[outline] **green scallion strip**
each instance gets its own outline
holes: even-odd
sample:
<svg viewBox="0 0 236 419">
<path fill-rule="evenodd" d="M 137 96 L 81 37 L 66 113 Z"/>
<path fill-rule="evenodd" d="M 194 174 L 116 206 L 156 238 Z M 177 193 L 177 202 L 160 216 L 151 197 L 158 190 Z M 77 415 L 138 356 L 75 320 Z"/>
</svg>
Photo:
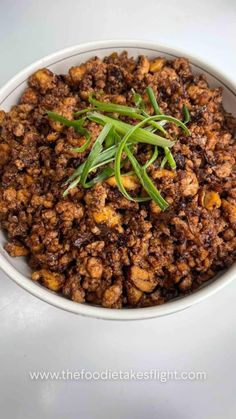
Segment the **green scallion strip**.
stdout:
<svg viewBox="0 0 236 419">
<path fill-rule="evenodd" d="M 110 167 L 106 167 L 106 168 L 91 180 L 92 181 L 87 182 L 87 187 L 92 187 L 96 184 L 102 182 L 110 177 L 114 175 L 114 168 Z"/>
<path fill-rule="evenodd" d="M 144 110 L 145 107 L 144 102 L 142 96 L 133 89 L 131 89 L 133 96 L 133 100 L 135 104 L 136 107 L 142 110 Z"/>
<path fill-rule="evenodd" d="M 145 110 L 142 110 L 142 115 L 146 118 L 150 116 Z M 162 124 L 158 124 L 162 126 L 164 125 Z"/>
<path fill-rule="evenodd" d="M 148 86 L 146 90 L 150 101 L 153 107 L 156 114 L 160 116 L 161 112 L 156 100 L 153 90 L 151 87 L 152 86 Z M 173 156 L 168 147 L 164 147 L 165 154 L 167 161 L 168 161 L 171 168 L 174 169 L 176 168 L 176 164 Z M 165 162 L 164 163 L 165 165 Z"/>
<path fill-rule="evenodd" d="M 118 188 L 123 195 L 128 199 L 140 202 L 151 198 L 145 198 L 139 197 L 135 198 L 129 195 L 123 185 L 121 175 L 121 159 L 123 151 L 125 151 L 133 167 L 135 172 L 139 179 L 141 184 L 148 194 L 159 206 L 163 211 L 168 207 L 168 203 L 164 199 L 156 188 L 154 184 L 147 174 L 146 169 L 141 167 L 136 159 L 127 146 L 127 141 L 131 139 L 133 134 L 142 126 L 149 122 L 150 118 L 155 119 L 157 116 L 147 118 L 132 128 L 127 132 L 122 140 L 119 144 L 115 159 L 115 176 Z"/>
<path fill-rule="evenodd" d="M 88 138 L 84 144 L 80 147 L 77 147 L 73 148 L 74 153 L 75 152 L 82 153 L 85 151 L 86 151 L 90 144 L 90 138 Z"/>
<path fill-rule="evenodd" d="M 144 113 L 144 111 L 137 108 L 128 107 L 128 106 L 114 104 L 112 103 L 102 102 L 97 100 L 92 96 L 90 96 L 89 99 L 90 103 L 98 110 L 103 112 L 112 113 L 116 113 L 121 115 L 128 116 L 134 119 L 140 120 L 144 120 L 147 116 L 148 118 L 150 116 L 145 113 L 143 116 L 140 112 Z M 166 130 L 159 124 L 154 121 L 150 121 L 150 124 L 154 126 L 156 129 L 160 130 L 163 134 L 167 136 L 168 134 Z"/>
<path fill-rule="evenodd" d="M 69 120 L 61 115 L 58 114 L 54 112 L 48 111 L 47 110 L 47 114 L 49 118 L 64 125 L 68 127 L 73 127 L 75 130 L 77 132 L 84 136 L 88 141 L 90 138 L 90 134 L 88 130 L 83 127 L 83 126 L 85 119 L 86 118 L 82 118 L 78 120 L 72 120 L 74 121 Z"/>
<path fill-rule="evenodd" d="M 144 164 L 143 168 L 146 169 L 157 159 L 158 155 L 158 150 L 157 146 L 155 146 L 153 154 L 151 158 Z"/>
<path fill-rule="evenodd" d="M 67 189 L 64 191 L 63 196 L 65 196 L 68 194 L 69 190 L 75 187 L 80 182 L 82 173 L 86 162 L 85 162 L 79 166 L 80 167 L 76 169 L 77 174 L 74 176 L 73 176 L 75 172 L 74 171 L 73 175 L 62 185 L 65 186 L 70 182 L 71 182 Z M 112 158 L 102 161 L 99 163 L 92 166 L 89 172 L 91 172 L 102 166 L 103 166 L 112 162 L 114 162 L 115 158 L 114 157 Z"/>
<path fill-rule="evenodd" d="M 188 109 L 186 105 L 184 103 L 182 110 L 184 117 L 184 123 L 186 124 L 190 121 L 191 117 L 190 119 L 190 114 Z"/>
<path fill-rule="evenodd" d="M 155 116 L 159 119 L 156 120 L 171 122 L 175 123 L 178 126 L 182 128 L 182 129 L 186 135 L 191 136 L 191 134 L 189 130 L 183 122 L 176 118 L 171 116 L 162 114 L 163 115 L 157 115 Z"/>
<path fill-rule="evenodd" d="M 144 143 L 156 145 L 162 147 L 172 147 L 175 143 L 158 135 L 147 131 L 141 128 L 137 128 L 136 132 L 130 138 L 130 142 L 137 143 L 139 142 Z M 102 125 L 106 123 L 111 123 L 119 134 L 124 135 L 129 132 L 132 125 L 126 123 L 122 121 L 114 119 L 102 114 L 97 113 L 88 114 L 88 119 L 92 120 Z M 154 120 L 161 117 L 161 115 L 154 116 L 144 119 L 146 120 L 141 121 L 143 126 L 146 123 Z"/>
<path fill-rule="evenodd" d="M 91 106 L 90 108 L 86 108 L 75 112 L 74 115 L 75 116 L 81 115 L 92 111 L 94 110 Z"/>
<path fill-rule="evenodd" d="M 134 197 L 132 196 L 128 193 L 123 185 L 122 178 L 122 174 L 119 172 L 116 173 L 116 165 L 115 167 L 115 176 L 118 188 L 125 198 L 132 201 L 139 202 L 144 202 L 149 201 L 152 199 L 148 196 L 149 197 Z"/>
<path fill-rule="evenodd" d="M 162 211 L 166 210 L 167 209 L 169 205 L 168 204 L 157 189 L 150 177 L 147 174 L 146 170 L 142 167 L 141 167 L 136 159 L 133 154 L 129 151 L 128 147 L 125 147 L 125 151 L 126 151 L 129 158 L 136 174 L 140 181 L 143 187 L 149 195 L 158 205 Z"/>
<path fill-rule="evenodd" d="M 115 145 L 105 150 L 99 154 L 97 158 L 94 162 L 94 166 L 93 167 L 94 169 L 101 166 L 102 165 L 108 160 L 114 157 L 117 149 L 117 145 Z M 63 186 L 65 186 L 75 179 L 76 177 L 81 175 L 86 162 L 83 162 L 82 164 L 78 166 L 70 177 L 64 182 Z"/>
<path fill-rule="evenodd" d="M 153 108 L 156 115 L 161 115 L 162 113 L 157 103 L 155 95 L 153 90 L 151 86 L 148 86 L 146 89 L 147 94 L 151 104 Z"/>
<path fill-rule="evenodd" d="M 137 114 L 139 114 L 140 110 L 140 109 L 112 103 L 99 101 L 92 96 L 94 95 L 90 95 L 89 98 L 89 102 L 100 111 L 110 113 L 119 113 L 119 114 L 136 118 Z"/>
<path fill-rule="evenodd" d="M 74 179 L 63 193 L 63 197 L 64 197 L 68 194 L 71 189 L 75 188 L 80 181 L 81 177 L 82 176 L 79 176 Z"/>
<path fill-rule="evenodd" d="M 67 185 L 82 174 L 83 169 L 85 165 L 85 162 L 82 163 L 82 164 L 77 167 L 73 173 L 62 185 L 62 186 L 66 186 Z"/>
<path fill-rule="evenodd" d="M 160 168 L 164 168 L 166 163 L 167 163 L 167 157 L 165 156 L 162 160 L 160 166 Z"/>
<path fill-rule="evenodd" d="M 164 135 L 169 137 L 169 135 L 167 131 L 165 130 L 161 124 L 154 121 L 150 121 L 150 123 L 153 129 L 152 132 L 155 132 L 157 130 L 161 131 Z M 137 117 L 136 119 L 140 120 L 144 120 L 149 117 L 151 116 L 146 113 L 147 112 L 142 111 L 142 115 L 137 115 Z"/>
<path fill-rule="evenodd" d="M 87 178 L 90 170 L 94 163 L 94 162 L 100 153 L 102 149 L 102 145 L 105 139 L 112 128 L 112 124 L 109 123 L 105 125 L 105 126 L 100 133 L 92 147 L 92 148 L 87 158 L 83 171 L 81 175 L 81 183 L 84 188 L 88 188 L 89 187 L 86 183 Z"/>
<path fill-rule="evenodd" d="M 119 133 L 124 135 L 130 129 L 130 125 L 124 122 L 107 116 L 96 112 L 87 114 L 88 119 L 92 120 L 98 123 L 98 124 L 105 125 L 105 123 L 109 122 L 113 123 Z M 168 115 L 163 114 L 161 115 L 156 115 L 148 118 L 154 118 L 159 121 L 170 122 L 174 123 L 178 126 L 182 128 L 182 129 L 186 135 L 191 136 L 191 134 L 189 130 L 183 122 L 176 118 Z M 155 134 L 152 134 L 151 137 L 149 135 L 145 136 L 141 135 L 145 129 L 138 129 L 137 136 L 142 138 L 136 142 L 148 143 L 161 146 L 161 147 L 165 146 L 162 144 L 158 144 L 154 141 L 150 142 L 147 140 L 153 138 L 159 137 L 159 139 L 167 141 L 170 144 L 164 144 L 170 147 L 174 145 L 174 142 L 165 139 Z M 148 122 L 151 124 L 152 120 Z M 147 118 L 143 119 L 144 122 Z M 145 139 L 146 136 L 146 141 Z"/>
<path fill-rule="evenodd" d="M 133 94 L 133 99 L 136 106 L 140 109 L 141 109 L 142 113 L 141 111 L 142 114 L 145 118 L 151 116 L 145 112 L 145 105 L 144 100 L 143 100 L 141 95 L 134 91 L 136 90 L 132 89 L 131 90 Z"/>
<path fill-rule="evenodd" d="M 168 147 L 165 147 L 164 149 L 166 158 L 169 164 L 172 169 L 176 169 L 176 163 L 172 154 Z"/>
<path fill-rule="evenodd" d="M 115 145 L 117 139 L 117 135 L 115 131 L 114 127 L 112 127 L 105 140 L 105 148 L 107 149 L 113 146 L 114 145 Z M 119 139 L 120 141 L 120 138 Z"/>
<path fill-rule="evenodd" d="M 152 126 L 148 126 L 144 128 L 146 131 L 154 133 L 155 132 L 155 128 L 152 127 Z"/>
</svg>

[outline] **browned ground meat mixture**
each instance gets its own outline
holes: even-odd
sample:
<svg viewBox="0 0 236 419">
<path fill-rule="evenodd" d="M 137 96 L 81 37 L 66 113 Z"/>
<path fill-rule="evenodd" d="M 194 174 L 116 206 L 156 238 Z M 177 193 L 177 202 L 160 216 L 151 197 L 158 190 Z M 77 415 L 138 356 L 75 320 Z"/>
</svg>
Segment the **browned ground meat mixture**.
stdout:
<svg viewBox="0 0 236 419">
<path fill-rule="evenodd" d="M 222 269 L 231 265 L 236 258 L 236 195 L 234 121 L 223 109 L 221 88 L 209 88 L 204 76 L 193 76 L 188 60 L 180 58 L 171 61 L 160 57 L 151 62 L 144 55 L 135 60 L 124 52 L 119 55 L 115 53 L 103 60 L 96 57 L 81 65 L 70 69 L 68 75 L 56 75 L 47 69 L 41 69 L 31 76 L 19 103 L 7 113 L 0 111 L 0 224 L 7 233 L 8 241 L 5 247 L 11 256 L 26 256 L 33 272 L 32 279 L 76 302 L 86 302 L 111 308 L 132 307 L 143 307 L 161 304 L 176 297 L 192 292 Z M 86 139 L 72 129 L 48 119 L 45 110 L 52 110 L 71 119 L 74 112 L 88 106 L 88 96 L 92 91 L 99 97 L 112 102 L 134 106 L 132 88 L 144 97 L 147 111 L 152 114 L 153 110 L 149 104 L 145 90 L 148 85 L 152 86 L 163 112 L 182 119 L 182 107 L 184 102 L 190 111 L 191 119 L 189 127 L 193 136 L 187 137 L 175 126 L 169 125 L 169 130 L 176 133 L 178 140 L 172 149 L 177 165 L 177 171 L 172 171 L 168 165 L 163 170 L 159 167 L 162 156 L 149 168 L 149 174 L 170 205 L 163 213 L 153 201 L 139 204 L 128 200 L 119 193 L 114 178 L 85 190 L 80 186 L 72 189 L 67 197 L 63 198 L 63 183 L 86 157 L 88 150 L 82 154 L 75 153 L 72 148 L 83 144 Z M 139 145 L 136 151 L 139 162 L 145 162 L 152 151 L 150 146 Z M 126 185 L 135 195 L 142 193 L 135 177 L 126 178 Z M 86 122 L 94 140 L 102 128 L 92 122 Z"/>
</svg>

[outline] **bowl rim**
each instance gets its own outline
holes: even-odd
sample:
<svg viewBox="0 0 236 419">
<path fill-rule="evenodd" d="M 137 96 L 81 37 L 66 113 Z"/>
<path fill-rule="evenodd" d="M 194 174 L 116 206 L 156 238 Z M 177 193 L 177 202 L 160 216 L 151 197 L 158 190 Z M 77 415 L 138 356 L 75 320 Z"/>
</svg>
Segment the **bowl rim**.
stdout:
<svg viewBox="0 0 236 419">
<path fill-rule="evenodd" d="M 28 292 L 42 300 L 60 309 L 84 316 L 110 320 L 138 320 L 164 316 L 186 309 L 212 295 L 223 288 L 227 284 L 233 280 L 236 275 L 236 266 L 232 265 L 229 269 L 222 273 L 220 277 L 215 281 L 198 290 L 194 293 L 176 300 L 170 301 L 162 305 L 143 308 L 134 308 L 112 309 L 86 304 L 77 303 L 67 299 L 39 285 L 19 272 L 16 268 L 8 262 L 4 255 L 0 254 L 0 268 L 15 282 Z M 94 52 L 98 50 L 113 48 L 137 48 L 157 51 L 175 56 L 183 56 L 188 58 L 190 62 L 220 81 L 224 85 L 236 96 L 236 83 L 224 73 L 224 71 L 219 70 L 207 62 L 183 49 L 171 47 L 167 44 L 152 41 L 116 39 L 114 40 L 94 41 L 73 46 L 59 50 L 36 61 L 23 69 L 10 79 L 0 90 L 0 106 L 13 91 L 19 87 L 33 72 L 42 67 L 47 67 L 57 62 L 62 61 L 69 56 L 87 52 Z"/>
</svg>

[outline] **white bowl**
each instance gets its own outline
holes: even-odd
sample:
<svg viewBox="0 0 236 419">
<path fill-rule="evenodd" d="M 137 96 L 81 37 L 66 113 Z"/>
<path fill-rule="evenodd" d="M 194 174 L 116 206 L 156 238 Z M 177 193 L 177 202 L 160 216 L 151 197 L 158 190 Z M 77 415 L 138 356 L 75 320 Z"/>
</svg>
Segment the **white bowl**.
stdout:
<svg viewBox="0 0 236 419">
<path fill-rule="evenodd" d="M 70 67 L 81 63 L 96 55 L 101 58 L 115 51 L 121 52 L 125 49 L 131 55 L 135 57 L 141 54 L 147 55 L 150 59 L 156 56 L 166 56 L 170 58 L 181 56 L 189 58 L 192 67 L 195 74 L 204 73 L 206 76 L 211 86 L 223 86 L 223 103 L 227 111 L 234 113 L 236 108 L 236 86 L 234 82 L 228 79 L 226 75 L 218 71 L 196 57 L 190 55 L 184 51 L 170 48 L 166 46 L 157 44 L 140 41 L 123 41 L 102 41 L 89 43 L 65 49 L 50 55 L 34 63 L 22 71 L 10 80 L 0 91 L 0 109 L 9 110 L 11 106 L 17 103 L 19 98 L 26 86 L 28 77 L 39 68 L 46 67 L 59 74 L 67 72 Z M 57 307 L 74 313 L 92 317 L 115 320 L 130 320 L 151 318 L 170 314 L 187 308 L 220 290 L 234 278 L 236 277 L 236 266 L 235 264 L 228 270 L 220 274 L 216 280 L 208 283 L 202 288 L 190 295 L 167 303 L 163 305 L 148 308 L 128 309 L 109 309 L 87 304 L 80 304 L 69 300 L 43 287 L 39 284 L 34 282 L 30 279 L 30 269 L 23 258 L 13 258 L 8 255 L 3 246 L 6 241 L 4 234 L 0 231 L 0 266 L 5 273 L 18 284 L 35 296 Z"/>
</svg>

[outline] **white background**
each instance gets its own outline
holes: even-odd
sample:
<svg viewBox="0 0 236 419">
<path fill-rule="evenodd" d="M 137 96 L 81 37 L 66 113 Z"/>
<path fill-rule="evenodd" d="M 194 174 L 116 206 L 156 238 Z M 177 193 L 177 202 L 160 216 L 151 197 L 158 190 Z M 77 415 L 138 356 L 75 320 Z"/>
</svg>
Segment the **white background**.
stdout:
<svg viewBox="0 0 236 419">
<path fill-rule="evenodd" d="M 232 283 L 219 293 L 208 300 L 186 311 L 165 318 L 135 322 L 111 322 L 84 318 L 61 311 L 38 300 L 21 289 L 0 273 L 0 416 L 5 419 L 101 419 L 107 418 L 169 419 L 234 419 L 236 414 L 235 388 L 236 318 L 235 311 L 236 283 Z M 132 38 L 156 41 L 183 48 L 204 58 L 235 79 L 236 69 L 235 49 L 236 45 L 236 0 L 170 0 L 166 1 L 152 0 L 116 0 L 74 0 L 41 1 L 19 0 L 0 0 L 0 85 L 25 66 L 42 56 L 61 48 L 86 41 L 113 38 Z M 29 379 L 29 370 L 75 370 L 84 369 L 91 370 L 111 369 L 116 370 L 147 370 L 153 368 L 161 370 L 205 370 L 208 380 L 200 382 L 172 381 L 165 383 L 151 381 L 69 382 L 34 382 Z"/>
</svg>

